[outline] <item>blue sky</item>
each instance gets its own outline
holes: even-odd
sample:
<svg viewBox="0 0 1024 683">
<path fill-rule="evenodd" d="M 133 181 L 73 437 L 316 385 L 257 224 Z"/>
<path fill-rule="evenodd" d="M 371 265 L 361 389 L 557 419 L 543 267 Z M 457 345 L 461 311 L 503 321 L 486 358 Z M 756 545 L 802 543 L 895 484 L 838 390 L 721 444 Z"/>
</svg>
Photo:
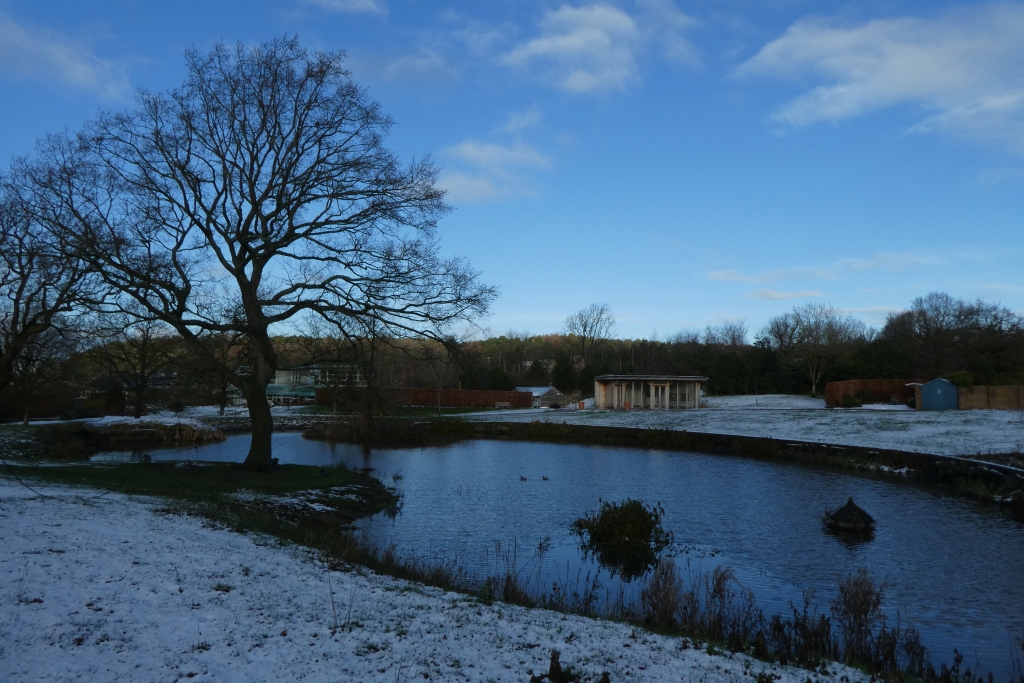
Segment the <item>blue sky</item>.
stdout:
<svg viewBox="0 0 1024 683">
<path fill-rule="evenodd" d="M 293 33 L 309 48 L 346 51 L 353 76 L 398 121 L 388 144 L 406 159 L 433 154 L 455 211 L 441 222 L 443 250 L 466 256 L 502 294 L 484 325 L 494 335 L 513 329 L 541 333 L 559 331 L 567 314 L 596 301 L 610 304 L 620 336 L 664 338 L 684 329 L 742 317 L 755 332 L 768 318 L 807 301 L 828 302 L 878 327 L 886 314 L 935 289 L 1024 311 L 1024 3 L 767 0 L 623 0 L 618 2 L 326 0 L 12 2 L 0 1 L 0 158 L 26 154 L 42 134 L 76 128 L 98 110 L 130 107 L 135 89 L 163 90 L 183 82 L 185 49 L 207 49 L 218 41 L 254 43 Z"/>
</svg>

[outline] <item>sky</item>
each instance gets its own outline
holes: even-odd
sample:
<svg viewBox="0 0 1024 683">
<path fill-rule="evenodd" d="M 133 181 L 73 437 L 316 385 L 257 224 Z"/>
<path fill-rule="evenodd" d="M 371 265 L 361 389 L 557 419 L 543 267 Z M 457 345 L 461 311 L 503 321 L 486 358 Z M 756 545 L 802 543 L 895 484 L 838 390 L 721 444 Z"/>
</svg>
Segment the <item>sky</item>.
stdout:
<svg viewBox="0 0 1024 683">
<path fill-rule="evenodd" d="M 990 301 L 1024 312 L 1024 3 L 791 0 L 610 0 L 605 2 L 368 0 L 180 0 L 0 1 L 0 161 L 31 153 L 36 139 L 61 130 L 75 130 L 99 111 L 131 108 L 137 89 L 168 90 L 185 81 L 184 50 L 207 50 L 219 42 L 254 44 L 293 34 L 310 50 L 345 50 L 352 77 L 397 121 L 386 144 L 405 160 L 432 155 L 453 211 L 439 223 L 444 254 L 465 256 L 500 293 L 480 334 L 558 332 L 569 314 L 594 302 L 610 305 L 619 337 L 666 339 L 681 331 L 743 318 L 754 335 L 772 317 L 809 302 L 829 303 L 878 328 L 887 314 L 934 290 Z"/>
</svg>

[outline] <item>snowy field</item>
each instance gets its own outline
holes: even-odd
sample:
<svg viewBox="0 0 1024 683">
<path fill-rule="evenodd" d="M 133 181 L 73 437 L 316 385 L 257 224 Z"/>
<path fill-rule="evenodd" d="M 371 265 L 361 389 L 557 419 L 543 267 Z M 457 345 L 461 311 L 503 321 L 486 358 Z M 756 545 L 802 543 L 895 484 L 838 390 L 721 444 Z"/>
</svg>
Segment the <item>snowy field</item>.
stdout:
<svg viewBox="0 0 1024 683">
<path fill-rule="evenodd" d="M 608 426 L 652 428 L 741 435 L 882 448 L 946 455 L 972 455 L 996 453 L 1024 452 L 1024 413 L 1017 411 L 977 410 L 965 411 L 914 411 L 901 406 L 868 406 L 858 409 L 825 410 L 823 399 L 783 395 L 708 397 L 708 409 L 675 411 L 548 410 L 544 409 L 482 412 L 463 415 L 465 419 L 526 422 L 534 420 Z"/>
<path fill-rule="evenodd" d="M 562 661 L 593 682 L 606 670 L 612 681 L 753 681 L 757 673 L 770 669 L 780 683 L 865 678 L 843 666 L 830 666 L 830 676 L 771 666 L 739 656 L 729 658 L 680 647 L 680 639 L 651 635 L 625 625 L 494 603 L 489 607 L 471 598 L 362 571 L 330 572 L 305 550 L 268 539 L 211 528 L 198 519 L 161 512 L 159 501 L 114 495 L 98 500 L 68 489 L 43 488 L 58 499 L 41 499 L 8 478 L 0 478 L 0 675 L 4 682 L 71 681 L 383 681 L 529 681 L 530 672 L 546 673 L 551 649 L 559 649 Z"/>
</svg>

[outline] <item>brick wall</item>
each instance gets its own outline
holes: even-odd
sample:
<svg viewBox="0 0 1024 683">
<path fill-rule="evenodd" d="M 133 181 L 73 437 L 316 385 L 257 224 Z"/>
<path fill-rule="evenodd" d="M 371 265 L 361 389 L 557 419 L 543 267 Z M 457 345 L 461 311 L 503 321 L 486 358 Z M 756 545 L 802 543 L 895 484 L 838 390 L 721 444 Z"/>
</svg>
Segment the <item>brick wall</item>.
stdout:
<svg viewBox="0 0 1024 683">
<path fill-rule="evenodd" d="M 439 397 L 437 389 L 403 389 L 401 390 L 383 390 L 381 398 L 387 403 L 400 406 L 437 406 L 439 399 L 441 407 L 454 408 L 494 408 L 496 403 L 509 403 L 512 408 L 532 408 L 532 394 L 513 391 L 469 390 L 441 390 Z M 330 389 L 322 388 L 316 390 L 316 404 L 329 405 L 333 402 Z"/>
<path fill-rule="evenodd" d="M 1024 408 L 1024 387 L 1012 385 L 1002 386 L 982 386 L 960 387 L 958 394 L 958 408 L 962 410 L 975 409 L 1018 410 Z"/>
<path fill-rule="evenodd" d="M 841 407 L 844 393 L 857 398 L 859 393 L 863 401 L 876 403 L 880 402 L 887 403 L 894 399 L 902 403 L 914 396 L 913 388 L 905 385 L 916 381 L 911 379 L 889 380 L 851 380 L 826 383 L 825 388 L 825 397 L 826 407 L 832 408 Z"/>
<path fill-rule="evenodd" d="M 532 408 L 532 395 L 524 392 L 491 390 L 458 390 L 450 389 L 446 390 L 426 389 L 404 389 L 397 393 L 396 404 L 404 406 L 437 406 L 440 401 L 441 407 L 458 408 L 494 408 L 496 403 L 509 403 L 512 408 Z"/>
</svg>

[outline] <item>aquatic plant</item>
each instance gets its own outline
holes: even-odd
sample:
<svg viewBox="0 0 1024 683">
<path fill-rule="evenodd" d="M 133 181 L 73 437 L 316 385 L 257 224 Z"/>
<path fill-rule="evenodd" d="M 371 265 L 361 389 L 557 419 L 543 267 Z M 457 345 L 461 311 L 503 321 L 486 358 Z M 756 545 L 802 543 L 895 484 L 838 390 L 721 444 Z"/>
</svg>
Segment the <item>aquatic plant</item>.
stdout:
<svg viewBox="0 0 1024 683">
<path fill-rule="evenodd" d="M 588 513 L 572 522 L 570 531 L 581 538 L 584 554 L 593 554 L 601 564 L 609 568 L 613 576 L 617 573 L 627 582 L 644 574 L 656 564 L 658 554 L 673 541 L 673 534 L 662 527 L 664 510 L 661 505 L 649 506 L 638 500 L 628 499 L 620 503 L 601 501 L 599 510 L 595 513 Z"/>
<path fill-rule="evenodd" d="M 876 585 L 865 569 L 861 568 L 856 575 L 850 575 L 840 582 L 837 596 L 832 604 L 832 612 L 837 622 L 844 641 L 844 660 L 848 662 L 855 661 L 867 661 L 870 657 L 870 648 L 873 633 L 884 618 L 880 607 L 884 597 L 884 585 Z"/>
</svg>

